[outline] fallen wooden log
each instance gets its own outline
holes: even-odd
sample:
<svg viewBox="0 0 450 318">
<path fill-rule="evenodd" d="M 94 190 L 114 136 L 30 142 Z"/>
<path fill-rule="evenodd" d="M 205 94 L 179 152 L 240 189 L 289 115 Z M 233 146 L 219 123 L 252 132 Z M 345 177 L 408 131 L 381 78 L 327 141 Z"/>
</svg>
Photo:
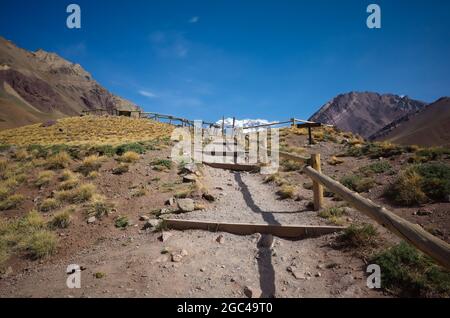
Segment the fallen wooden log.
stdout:
<svg viewBox="0 0 450 318">
<path fill-rule="evenodd" d="M 242 223 L 229 223 L 210 221 L 189 220 L 177 219 L 165 219 L 164 224 L 167 228 L 179 230 L 183 230 L 194 229 L 211 231 L 216 232 L 220 231 L 240 235 L 250 235 L 256 233 L 267 234 L 271 234 L 278 237 L 296 239 L 300 239 L 319 236 L 328 234 L 343 230 L 346 227 L 338 226 L 323 226 L 301 225 L 280 225 L 264 224 Z"/>
</svg>

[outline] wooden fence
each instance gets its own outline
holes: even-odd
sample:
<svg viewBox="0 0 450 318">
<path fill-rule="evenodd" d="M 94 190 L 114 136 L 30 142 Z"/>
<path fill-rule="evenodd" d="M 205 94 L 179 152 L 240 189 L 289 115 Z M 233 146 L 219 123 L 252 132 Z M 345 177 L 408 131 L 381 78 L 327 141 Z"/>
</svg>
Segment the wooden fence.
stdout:
<svg viewBox="0 0 450 318">
<path fill-rule="evenodd" d="M 323 188 L 324 186 L 330 191 L 336 194 L 349 203 L 358 210 L 374 220 L 381 225 L 402 239 L 408 242 L 432 258 L 437 262 L 446 268 L 450 270 L 450 245 L 444 241 L 436 237 L 424 230 L 421 226 L 412 223 L 400 217 L 394 213 L 364 197 L 359 194 L 352 191 L 333 179 L 327 176 L 321 172 L 320 154 L 312 154 L 309 163 L 311 165 L 305 165 L 302 170 L 306 175 L 313 180 L 314 210 L 320 210 L 323 206 Z M 298 158 L 297 160 L 305 162 L 305 158 Z M 295 160 L 292 156 L 289 160 Z"/>
</svg>

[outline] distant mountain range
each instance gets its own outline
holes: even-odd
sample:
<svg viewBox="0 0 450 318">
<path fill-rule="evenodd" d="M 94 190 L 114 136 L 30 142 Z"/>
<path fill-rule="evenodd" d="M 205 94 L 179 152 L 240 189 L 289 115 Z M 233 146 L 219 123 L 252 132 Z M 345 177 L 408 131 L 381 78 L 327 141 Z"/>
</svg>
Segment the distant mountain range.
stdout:
<svg viewBox="0 0 450 318">
<path fill-rule="evenodd" d="M 404 144 L 415 144 L 425 146 L 450 146 L 450 97 L 444 97 L 414 113 L 408 114 L 394 121 L 380 130 L 369 138 L 372 140 L 388 140 L 395 143 Z"/>
<path fill-rule="evenodd" d="M 137 110 L 138 106 L 122 98 L 112 94 L 96 82 L 88 72 L 83 69 L 80 65 L 72 63 L 55 54 L 40 50 L 32 52 L 19 48 L 10 41 L 0 37 L 0 129 L 10 128 L 68 116 L 79 115 L 82 110 L 101 108 L 110 109 Z"/>
<path fill-rule="evenodd" d="M 340 94 L 324 105 L 314 114 L 310 118 L 311 121 L 329 124 L 333 125 L 344 131 L 350 131 L 358 134 L 366 138 L 374 134 L 387 125 L 396 120 L 408 114 L 414 113 L 424 108 L 426 103 L 408 98 L 407 96 L 401 96 L 390 94 L 381 94 L 370 92 L 351 92 L 344 94 Z"/>
<path fill-rule="evenodd" d="M 235 123 L 235 127 L 245 127 L 256 126 L 270 123 L 270 121 L 263 119 L 241 119 L 243 120 L 236 119 L 234 125 Z M 224 120 L 224 124 L 225 128 L 229 128 L 233 127 L 233 118 L 225 118 Z M 218 121 L 215 123 L 222 126 L 222 119 Z"/>
<path fill-rule="evenodd" d="M 109 92 L 93 79 L 91 75 L 79 65 L 70 62 L 53 53 L 40 50 L 32 52 L 20 48 L 0 36 L 0 130 L 70 116 L 77 116 L 84 110 L 102 108 L 106 109 L 139 110 L 138 106 Z M 444 97 L 429 105 L 424 102 L 393 94 L 380 94 L 372 92 L 350 92 L 337 96 L 321 107 L 309 120 L 333 125 L 344 131 L 350 131 L 370 140 L 389 140 L 397 143 L 425 145 L 450 145 L 450 97 Z M 270 122 L 264 119 L 243 119 L 235 121 L 235 127 L 262 125 Z M 225 118 L 225 127 L 233 127 L 233 118 Z"/>
</svg>

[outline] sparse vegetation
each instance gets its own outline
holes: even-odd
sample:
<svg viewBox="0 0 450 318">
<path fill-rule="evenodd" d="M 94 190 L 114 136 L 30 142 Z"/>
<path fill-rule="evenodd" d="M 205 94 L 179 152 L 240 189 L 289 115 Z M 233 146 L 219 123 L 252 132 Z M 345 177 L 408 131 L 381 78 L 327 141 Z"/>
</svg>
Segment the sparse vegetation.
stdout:
<svg viewBox="0 0 450 318">
<path fill-rule="evenodd" d="M 47 171 L 42 171 L 39 173 L 37 178 L 35 182 L 35 185 L 39 187 L 46 186 L 51 182 L 55 175 L 55 174 L 53 171 L 49 170 Z"/>
<path fill-rule="evenodd" d="M 67 168 L 71 160 L 71 158 L 67 152 L 60 152 L 51 156 L 47 161 L 47 169 L 60 169 Z"/>
<path fill-rule="evenodd" d="M 110 202 L 108 202 L 106 197 L 99 195 L 94 195 L 91 201 L 88 205 L 87 207 L 87 211 L 88 215 L 92 215 L 98 217 L 96 218 L 100 218 L 109 214 L 114 206 L 114 204 Z"/>
<path fill-rule="evenodd" d="M 380 158 L 380 157 L 387 158 L 394 156 L 399 155 L 407 151 L 403 146 L 397 145 L 387 142 L 374 142 L 372 143 L 368 143 L 362 144 L 358 143 L 353 145 L 351 143 L 346 152 L 347 156 L 359 157 L 364 155 L 368 156 L 373 159 Z"/>
<path fill-rule="evenodd" d="M 15 194 L 8 196 L 0 201 L 0 211 L 13 209 L 18 207 L 24 200 L 25 199 L 23 195 L 19 194 Z"/>
<path fill-rule="evenodd" d="M 129 221 L 127 217 L 125 216 L 120 216 L 116 218 L 115 222 L 115 226 L 118 228 L 125 228 L 129 225 Z"/>
<path fill-rule="evenodd" d="M 276 185 L 281 186 L 287 182 L 284 178 L 281 177 L 279 173 L 277 173 L 269 175 L 264 178 L 264 183 L 267 183 L 274 182 Z"/>
<path fill-rule="evenodd" d="M 151 162 L 151 164 L 155 170 L 159 170 L 170 169 L 172 168 L 172 161 L 168 159 L 156 159 Z"/>
<path fill-rule="evenodd" d="M 356 225 L 352 224 L 347 228 L 344 231 L 338 238 L 338 241 L 341 246 L 355 248 L 366 248 L 375 247 L 379 244 L 378 240 L 379 236 L 377 231 L 373 225 L 369 224 Z"/>
<path fill-rule="evenodd" d="M 58 201 L 72 203 L 72 204 L 81 203 L 85 202 L 91 199 L 94 194 L 95 194 L 96 190 L 95 186 L 92 184 L 82 184 L 76 188 L 69 190 L 64 190 L 55 192 L 55 197 Z"/>
<path fill-rule="evenodd" d="M 347 213 L 346 208 L 341 206 L 334 206 L 323 210 L 319 212 L 318 216 L 326 219 L 335 224 L 339 225 L 343 224 L 341 217 Z"/>
<path fill-rule="evenodd" d="M 281 160 L 280 164 L 283 168 L 284 171 L 298 171 L 302 169 L 304 165 L 303 163 L 297 161 L 291 160 Z"/>
<path fill-rule="evenodd" d="M 66 209 L 66 210 L 56 213 L 53 217 L 49 224 L 51 228 L 59 228 L 61 229 L 69 227 L 71 220 L 71 216 L 70 209 Z"/>
<path fill-rule="evenodd" d="M 112 173 L 116 175 L 120 175 L 129 171 L 129 166 L 128 164 L 120 163 L 117 167 L 113 168 Z"/>
<path fill-rule="evenodd" d="M 55 251 L 57 242 L 56 236 L 51 232 L 46 229 L 46 223 L 42 216 L 38 212 L 33 210 L 28 213 L 22 218 L 10 221 L 0 220 L 0 252 L 2 260 L 6 261 L 10 255 L 17 253 L 25 252 L 33 259 L 44 257 L 51 254 Z"/>
<path fill-rule="evenodd" d="M 391 166 L 388 161 L 383 160 L 368 165 L 360 168 L 359 171 L 365 175 L 368 176 L 375 174 L 385 173 L 386 172 L 390 171 L 392 167 Z"/>
<path fill-rule="evenodd" d="M 55 209 L 59 207 L 59 203 L 56 199 L 52 198 L 46 198 L 39 206 L 39 210 L 42 212 L 48 212 Z"/>
<path fill-rule="evenodd" d="M 124 153 L 117 159 L 120 161 L 127 163 L 133 163 L 139 160 L 140 157 L 139 154 L 133 151 L 128 151 Z"/>
<path fill-rule="evenodd" d="M 399 204 L 408 206 L 416 204 L 420 204 L 430 200 L 440 201 L 445 199 L 450 193 L 450 168 L 447 164 L 433 163 L 411 166 L 400 172 L 399 177 L 385 190 L 385 195 L 396 203 Z"/>
<path fill-rule="evenodd" d="M 77 171 L 81 173 L 86 176 L 91 172 L 93 171 L 97 171 L 101 166 L 104 159 L 104 158 L 97 155 L 91 155 L 89 156 L 84 158 L 81 165 L 78 167 Z"/>
<path fill-rule="evenodd" d="M 402 296 L 415 297 L 449 297 L 450 293 L 450 273 L 437 265 L 428 257 L 424 255 L 411 246 L 403 242 L 379 254 L 372 258 L 371 263 L 378 264 L 381 268 L 381 273 L 382 287 L 398 293 Z"/>
<path fill-rule="evenodd" d="M 280 189 L 277 192 L 277 194 L 281 200 L 282 199 L 294 198 L 295 194 L 295 187 L 285 184 L 286 185 L 282 185 Z"/>
<path fill-rule="evenodd" d="M 359 193 L 362 192 L 366 192 L 372 188 L 375 184 L 375 181 L 370 177 L 366 177 L 356 174 L 351 174 L 353 175 L 348 175 L 341 178 L 340 183 L 341 183 L 348 188 Z"/>
<path fill-rule="evenodd" d="M 345 161 L 335 156 L 331 156 L 329 160 L 328 159 L 327 163 L 334 166 L 337 165 L 341 164 Z"/>
<path fill-rule="evenodd" d="M 140 119 L 121 116 L 84 116 L 82 117 L 71 117 L 60 119 L 55 125 L 48 127 L 41 127 L 41 124 L 37 124 L 6 130 L 0 132 L 0 143 L 4 144 L 25 145 L 66 145 L 70 146 L 77 145 L 97 146 L 104 145 L 121 145 L 117 150 L 119 155 L 129 150 L 141 153 L 135 149 L 140 141 L 164 140 L 171 134 L 173 127 L 167 124 L 161 123 L 146 119 Z M 72 132 L 69 134 L 61 134 L 59 129 Z M 124 141 L 128 144 L 123 145 Z M 141 145 L 144 150 L 145 152 L 145 147 Z"/>
</svg>

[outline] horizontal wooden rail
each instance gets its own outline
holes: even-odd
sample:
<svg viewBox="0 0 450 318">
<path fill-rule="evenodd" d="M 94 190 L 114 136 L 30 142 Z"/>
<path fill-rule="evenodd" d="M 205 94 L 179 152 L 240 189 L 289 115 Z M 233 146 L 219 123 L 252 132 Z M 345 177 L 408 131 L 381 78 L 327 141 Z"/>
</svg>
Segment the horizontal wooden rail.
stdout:
<svg viewBox="0 0 450 318">
<path fill-rule="evenodd" d="M 305 166 L 302 171 L 313 180 L 323 185 L 331 191 L 335 193 L 355 207 L 357 209 L 376 221 L 376 222 L 385 227 L 401 238 L 410 243 L 448 269 L 450 269 L 450 245 L 444 241 L 434 236 L 426 231 L 418 225 L 410 222 L 400 217 L 383 207 L 376 204 L 370 200 L 350 190 L 338 182 L 327 176 L 321 173 L 309 166 Z"/>
<path fill-rule="evenodd" d="M 264 224 L 242 223 L 233 223 L 209 221 L 190 220 L 178 219 L 164 219 L 163 224 L 168 228 L 178 230 L 198 229 L 216 232 L 220 231 L 240 235 L 250 235 L 255 233 L 270 234 L 280 237 L 295 239 L 299 239 L 316 237 L 344 230 L 346 227 L 338 226 L 324 226 L 302 225 L 280 225 Z"/>
</svg>

